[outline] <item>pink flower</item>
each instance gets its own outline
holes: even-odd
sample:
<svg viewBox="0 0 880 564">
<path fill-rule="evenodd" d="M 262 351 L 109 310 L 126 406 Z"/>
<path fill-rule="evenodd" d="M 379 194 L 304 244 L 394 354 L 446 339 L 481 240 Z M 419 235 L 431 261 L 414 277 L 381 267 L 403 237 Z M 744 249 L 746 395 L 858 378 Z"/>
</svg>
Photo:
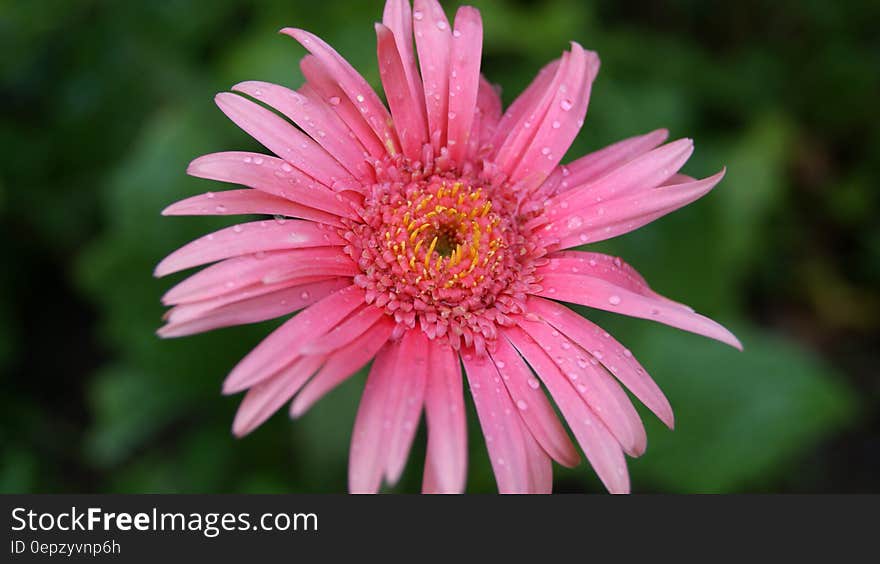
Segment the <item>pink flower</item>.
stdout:
<svg viewBox="0 0 880 564">
<path fill-rule="evenodd" d="M 215 98 L 223 113 L 277 156 L 235 151 L 205 155 L 190 163 L 188 174 L 248 187 L 192 197 L 166 208 L 165 215 L 267 214 L 276 218 L 233 225 L 189 243 L 160 262 L 156 276 L 214 262 L 169 290 L 162 300 L 171 307 L 159 335 L 173 337 L 278 317 L 300 310 L 247 355 L 225 379 L 224 393 L 246 392 L 232 427 L 237 436 L 248 434 L 287 402 L 293 418 L 373 359 L 356 419 L 350 452 L 349 485 L 351 492 L 377 492 L 383 480 L 393 485 L 402 473 L 423 409 L 427 420 L 428 439 L 423 486 L 424 492 L 463 492 L 466 474 L 466 430 L 462 378 L 463 363 L 500 492 L 551 492 L 551 459 L 570 467 L 580 458 L 543 389 L 550 393 L 582 450 L 609 492 L 630 491 L 624 455 L 641 456 L 647 443 L 643 426 L 622 385 L 671 428 L 674 419 L 668 400 L 627 349 L 595 325 L 558 302 L 563 301 L 652 320 L 741 347 L 732 333 L 686 306 L 656 294 L 633 268 L 614 256 L 568 249 L 630 232 L 707 194 L 721 179 L 724 171 L 700 181 L 677 173 L 694 150 L 690 138 L 667 143 L 665 129 L 627 139 L 562 166 L 560 161 L 582 125 L 600 59 L 576 43 L 544 69 L 504 113 L 497 91 L 479 74 L 483 27 L 477 9 L 460 7 L 451 25 L 436 0 L 416 0 L 412 13 L 408 0 L 389 0 L 376 30 L 379 69 L 391 112 L 366 82 L 337 52 L 310 32 L 282 29 L 311 52 L 300 61 L 306 83 L 297 91 L 262 82 L 243 82 Z"/>
</svg>

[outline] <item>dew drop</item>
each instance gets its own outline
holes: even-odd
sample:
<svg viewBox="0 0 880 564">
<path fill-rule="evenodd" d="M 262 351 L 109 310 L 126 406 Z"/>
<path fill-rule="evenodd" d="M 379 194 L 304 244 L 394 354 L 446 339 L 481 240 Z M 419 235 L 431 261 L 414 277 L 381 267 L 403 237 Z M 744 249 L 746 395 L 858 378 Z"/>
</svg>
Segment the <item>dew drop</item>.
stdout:
<svg viewBox="0 0 880 564">
<path fill-rule="evenodd" d="M 528 386 L 533 389 L 538 389 L 540 385 L 537 379 L 533 378 L 529 378 L 527 381 Z"/>
<path fill-rule="evenodd" d="M 568 99 L 564 99 L 560 102 L 560 106 L 563 111 L 570 111 L 573 106 L 573 104 L 571 100 Z"/>
<path fill-rule="evenodd" d="M 227 209 L 225 205 L 219 205 L 215 208 L 218 213 L 222 213 L 226 212 Z"/>
<path fill-rule="evenodd" d="M 341 101 L 339 97 L 337 96 L 333 96 L 328 99 L 329 104 L 332 106 L 337 106 L 339 105 Z"/>
<path fill-rule="evenodd" d="M 365 99 L 364 96 L 359 94 L 359 95 L 356 96 L 356 100 L 360 103 L 364 102 Z"/>
<path fill-rule="evenodd" d="M 421 21 L 423 18 L 423 13 L 420 11 L 414 11 L 413 14 L 413 18 L 418 21 Z"/>
<path fill-rule="evenodd" d="M 552 128 L 554 129 L 558 129 L 561 127 L 561 123 L 557 120 L 552 122 Z"/>
<path fill-rule="evenodd" d="M 293 168 L 289 163 L 286 162 L 281 165 L 281 169 L 285 172 L 290 172 L 294 169 Z"/>
<path fill-rule="evenodd" d="M 240 233 L 243 231 L 243 227 L 240 225 L 236 225 L 232 228 L 235 233 Z"/>
<path fill-rule="evenodd" d="M 437 28 L 441 30 L 443 30 L 447 29 L 447 25 L 445 21 L 441 20 L 438 20 L 436 23 Z"/>
<path fill-rule="evenodd" d="M 582 226 L 583 222 L 581 216 L 573 216 L 568 220 L 567 225 L 568 229 L 576 229 Z"/>
<path fill-rule="evenodd" d="M 519 410 L 524 411 L 528 408 L 528 403 L 521 399 L 516 401 L 516 405 Z"/>
</svg>

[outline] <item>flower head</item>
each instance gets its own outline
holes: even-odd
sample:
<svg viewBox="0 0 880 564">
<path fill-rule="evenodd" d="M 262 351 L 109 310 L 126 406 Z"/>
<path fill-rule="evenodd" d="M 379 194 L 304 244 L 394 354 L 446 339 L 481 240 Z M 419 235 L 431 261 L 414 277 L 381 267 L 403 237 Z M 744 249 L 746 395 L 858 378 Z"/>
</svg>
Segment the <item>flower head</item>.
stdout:
<svg viewBox="0 0 880 564">
<path fill-rule="evenodd" d="M 582 125 L 600 59 L 576 43 L 543 70 L 505 112 L 495 89 L 480 74 L 482 26 L 478 10 L 460 7 L 451 25 L 436 0 L 389 0 L 376 30 L 379 69 L 389 108 L 336 50 L 303 29 L 283 29 L 310 52 L 300 63 L 307 82 L 296 91 L 263 82 L 244 82 L 215 98 L 222 112 L 277 156 L 242 152 L 213 153 L 192 161 L 189 174 L 247 187 L 192 197 L 166 208 L 165 215 L 264 214 L 275 218 L 244 223 L 204 236 L 168 256 L 155 270 L 158 276 L 214 262 L 169 290 L 162 300 L 171 307 L 159 334 L 174 337 L 301 312 L 287 320 L 234 368 L 223 385 L 227 394 L 247 390 L 232 427 L 236 435 L 246 435 L 289 401 L 294 417 L 372 360 L 353 432 L 348 483 L 352 492 L 374 492 L 399 478 L 424 409 L 429 434 L 423 484 L 425 492 L 461 492 L 466 480 L 466 432 L 461 365 L 467 378 L 501 492 L 550 492 L 552 479 L 551 459 L 570 467 L 580 459 L 545 392 L 550 393 L 586 457 L 610 492 L 630 490 L 624 455 L 639 456 L 646 447 L 645 431 L 624 386 L 671 428 L 674 420 L 668 401 L 628 350 L 601 329 L 558 302 L 565 301 L 664 323 L 740 347 L 732 333 L 689 308 L 655 293 L 634 269 L 614 256 L 568 249 L 627 233 L 701 197 L 719 182 L 724 172 L 700 181 L 676 173 L 694 150 L 689 139 L 667 143 L 665 130 L 630 138 L 562 166 L 560 161 Z"/>
</svg>

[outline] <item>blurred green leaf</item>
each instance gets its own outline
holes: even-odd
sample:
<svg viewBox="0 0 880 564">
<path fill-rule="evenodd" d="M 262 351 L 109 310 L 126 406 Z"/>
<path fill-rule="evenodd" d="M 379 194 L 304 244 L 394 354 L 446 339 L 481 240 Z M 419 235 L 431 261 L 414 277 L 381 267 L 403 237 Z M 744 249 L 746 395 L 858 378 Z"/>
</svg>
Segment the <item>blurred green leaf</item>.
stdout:
<svg viewBox="0 0 880 564">
<path fill-rule="evenodd" d="M 781 338 L 760 331 L 738 328 L 736 332 L 744 344 L 745 351 L 724 350 L 721 345 L 692 346 L 692 338 L 667 330 L 646 330 L 632 348 L 668 395 L 676 414 L 676 429 L 671 433 L 650 414 L 644 418 L 648 422 L 649 448 L 644 457 L 631 463 L 635 483 L 675 492 L 727 492 L 767 486 L 786 472 L 795 471 L 798 458 L 853 419 L 857 404 L 850 390 L 843 384 L 839 375 L 806 351 Z"/>
</svg>

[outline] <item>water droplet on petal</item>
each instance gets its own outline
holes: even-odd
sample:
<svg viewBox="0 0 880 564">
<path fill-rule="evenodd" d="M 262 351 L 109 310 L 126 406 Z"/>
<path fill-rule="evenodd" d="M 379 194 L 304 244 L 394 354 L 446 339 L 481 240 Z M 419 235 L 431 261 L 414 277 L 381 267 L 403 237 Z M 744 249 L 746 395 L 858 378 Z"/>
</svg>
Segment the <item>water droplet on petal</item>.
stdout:
<svg viewBox="0 0 880 564">
<path fill-rule="evenodd" d="M 516 404 L 517 408 L 522 411 L 526 410 L 528 407 L 528 403 L 521 399 L 516 402 Z"/>
<path fill-rule="evenodd" d="M 339 97 L 337 96 L 333 96 L 328 99 L 329 104 L 332 106 L 337 106 L 339 105 L 341 101 Z"/>
<path fill-rule="evenodd" d="M 560 102 L 560 106 L 563 111 L 569 111 L 573 106 L 573 102 L 568 99 L 564 99 Z"/>
</svg>

